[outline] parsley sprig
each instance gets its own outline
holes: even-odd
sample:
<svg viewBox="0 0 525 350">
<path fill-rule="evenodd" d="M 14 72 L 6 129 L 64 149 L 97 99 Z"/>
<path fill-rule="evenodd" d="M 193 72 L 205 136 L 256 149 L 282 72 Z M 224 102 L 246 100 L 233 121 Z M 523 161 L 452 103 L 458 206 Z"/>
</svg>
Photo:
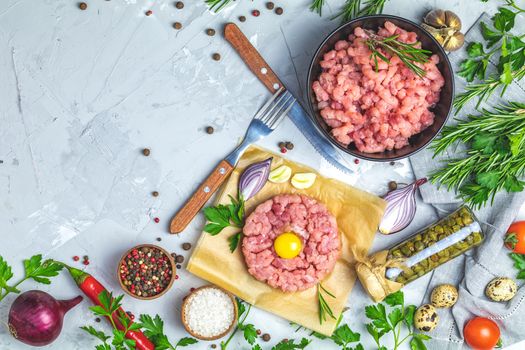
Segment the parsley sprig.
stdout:
<svg viewBox="0 0 525 350">
<path fill-rule="evenodd" d="M 496 91 L 501 90 L 502 97 L 508 86 L 514 81 L 521 80 L 525 75 L 525 34 L 517 35 L 511 32 L 515 25 L 516 16 L 525 10 L 516 5 L 515 0 L 505 0 L 506 4 L 491 18 L 492 22 L 490 25 L 484 22 L 480 23 L 481 29 L 485 44 L 478 42 L 470 43 L 467 49 L 468 57 L 461 64 L 458 74 L 466 79 L 470 83 L 466 87 L 466 91 L 458 95 L 453 103 L 457 114 L 470 100 L 478 98 L 476 108 Z M 486 78 L 486 72 L 489 62 L 498 54 L 500 54 L 497 66 L 497 72 Z M 477 78 L 480 82 L 472 83 Z"/>
<path fill-rule="evenodd" d="M 164 333 L 164 324 L 162 319 L 157 314 L 153 319 L 150 315 L 142 314 L 139 318 L 140 322 L 139 326 L 143 329 L 144 334 L 155 344 L 155 350 L 175 350 L 179 347 L 183 347 L 194 344 L 198 342 L 195 338 L 187 337 L 182 338 L 174 345 L 172 345 L 168 338 Z"/>
<path fill-rule="evenodd" d="M 23 261 L 24 269 L 24 277 L 12 285 L 7 283 L 15 276 L 13 275 L 12 268 L 2 256 L 0 256 L 0 303 L 9 293 L 20 293 L 18 286 L 28 279 L 31 279 L 38 283 L 45 284 L 51 284 L 50 276 L 51 277 L 57 276 L 60 271 L 62 270 L 63 266 L 49 259 L 42 262 L 42 255 L 38 254 L 33 256 L 30 258 Z"/>
<path fill-rule="evenodd" d="M 121 306 L 123 295 L 113 297 L 112 293 L 104 291 L 98 295 L 99 305 L 89 307 L 94 315 L 109 318 L 113 329 L 112 336 L 107 335 L 102 331 L 98 330 L 91 326 L 84 326 L 80 328 L 101 341 L 102 343 L 95 346 L 95 350 L 135 350 L 135 340 L 125 338 L 128 331 L 134 331 L 143 330 L 145 334 L 155 346 L 155 350 L 176 350 L 180 347 L 184 347 L 199 342 L 195 339 L 189 337 L 181 338 L 174 346 L 164 333 L 164 323 L 158 314 L 154 318 L 145 314 L 139 315 L 140 322 L 134 323 L 126 313 L 122 310 Z M 115 316 L 123 327 L 122 331 L 118 329 L 114 320 Z"/>
<path fill-rule="evenodd" d="M 381 344 L 381 338 L 387 334 L 391 333 L 393 338 L 394 345 L 393 350 L 397 350 L 399 346 L 410 338 L 410 346 L 412 350 L 427 350 L 424 342 L 432 338 L 427 335 L 414 332 L 413 320 L 416 309 L 415 305 L 404 306 L 404 296 L 403 292 L 399 291 L 386 297 L 384 301 L 389 307 L 388 314 L 385 304 L 381 303 L 365 307 L 365 315 L 372 321 L 366 327 L 368 332 L 374 340 L 377 346 L 378 350 L 388 350 L 387 347 Z M 408 330 L 408 334 L 402 338 L 402 330 L 404 324 Z"/>
<path fill-rule="evenodd" d="M 213 236 L 218 235 L 225 227 L 235 227 L 241 229 L 243 225 L 245 211 L 243 198 L 240 196 L 236 199 L 229 195 L 231 203 L 227 205 L 221 204 L 211 207 L 204 208 L 204 214 L 208 222 L 203 230 Z M 239 231 L 228 238 L 230 250 L 233 253 L 236 249 L 240 240 L 242 233 Z"/>
<path fill-rule="evenodd" d="M 337 297 L 323 287 L 321 283 L 320 282 L 317 286 L 317 293 L 319 309 L 319 321 L 321 325 L 324 321 L 326 321 L 328 316 L 332 318 L 332 319 L 336 319 L 336 318 L 331 308 L 323 295 L 323 293 L 335 299 Z"/>
<path fill-rule="evenodd" d="M 514 266 L 518 271 L 517 275 L 517 279 L 525 279 L 525 255 L 516 253 L 510 253 L 509 255 L 514 262 Z"/>
<path fill-rule="evenodd" d="M 251 305 L 249 303 L 247 308 L 241 300 L 237 298 L 236 300 L 238 311 L 238 322 L 234 330 L 227 339 L 227 340 L 220 343 L 221 350 L 226 350 L 229 344 L 237 332 L 242 331 L 244 338 L 249 344 L 253 346 L 252 350 L 253 349 L 257 350 L 257 346 L 255 342 L 257 338 L 257 331 L 254 325 L 252 324 L 245 323 L 251 309 Z"/>
<path fill-rule="evenodd" d="M 79 327 L 91 335 L 99 339 L 103 343 L 96 346 L 96 350 L 127 350 L 135 350 L 135 341 L 131 339 L 127 339 L 125 336 L 128 331 L 141 329 L 139 323 L 133 323 L 129 316 L 121 309 L 121 302 L 123 298 L 123 294 L 114 298 L 111 292 L 103 291 L 98 295 L 99 305 L 92 306 L 89 308 L 96 316 L 107 317 L 110 321 L 113 329 L 112 333 L 113 339 L 102 331 L 97 330 L 91 326 L 87 326 Z M 116 325 L 114 318 L 114 315 L 122 325 L 123 329 L 119 330 Z"/>
<path fill-rule="evenodd" d="M 289 350 L 300 349 L 304 349 L 310 344 L 312 340 L 308 340 L 307 338 L 302 338 L 297 344 L 294 339 L 284 339 L 282 340 L 274 346 L 273 346 L 271 350 Z M 262 350 L 261 347 L 257 345 L 258 347 L 251 350 Z"/>
<path fill-rule="evenodd" d="M 448 160 L 444 167 L 431 174 L 430 180 L 449 189 L 456 189 L 463 200 L 476 208 L 480 208 L 488 202 L 492 202 L 498 192 L 504 190 L 510 193 L 523 191 L 525 182 L 520 179 L 525 173 L 525 103 L 509 102 L 508 104 L 495 107 L 493 110 L 482 109 L 479 115 L 469 115 L 466 120 L 462 121 L 455 125 L 445 127 L 439 138 L 435 140 L 432 146 L 436 157 L 454 144 L 463 144 L 467 146 L 466 157 Z"/>
</svg>

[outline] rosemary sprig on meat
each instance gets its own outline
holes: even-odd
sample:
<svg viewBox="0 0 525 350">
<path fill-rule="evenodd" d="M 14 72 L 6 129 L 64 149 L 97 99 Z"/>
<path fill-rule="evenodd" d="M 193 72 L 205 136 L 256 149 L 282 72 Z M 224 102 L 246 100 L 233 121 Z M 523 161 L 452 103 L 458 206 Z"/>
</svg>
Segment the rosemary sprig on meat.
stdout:
<svg viewBox="0 0 525 350">
<path fill-rule="evenodd" d="M 448 189 L 456 189 L 459 197 L 476 208 L 484 206 L 489 200 L 492 202 L 495 196 L 499 191 L 504 190 L 510 193 L 523 191 L 525 183 L 521 178 L 525 173 L 525 103 L 509 102 L 508 104 L 497 106 L 492 110 L 482 109 L 479 115 L 469 115 L 467 119 L 453 126 L 446 126 L 440 136 L 432 145 L 436 157 L 454 144 L 462 144 L 467 147 L 464 158 L 456 158 L 448 161 L 443 168 L 430 175 L 430 180 L 434 183 L 438 183 Z"/>
<path fill-rule="evenodd" d="M 382 37 L 368 30 L 365 30 L 369 37 L 366 41 L 368 47 L 372 52 L 370 57 L 374 59 L 376 70 L 378 70 L 378 58 L 390 65 L 390 61 L 379 49 L 391 55 L 396 55 L 404 63 L 406 67 L 413 71 L 417 75 L 420 77 L 425 77 L 425 70 L 420 65 L 428 62 L 431 51 L 420 48 L 418 42 L 410 44 L 402 42 L 398 40 L 398 35 L 394 35 L 387 37 Z"/>
<path fill-rule="evenodd" d="M 324 288 L 320 282 L 317 286 L 317 292 L 319 308 L 319 318 L 320 324 L 327 320 L 328 316 L 332 318 L 333 319 L 337 319 L 333 313 L 332 309 L 331 308 L 323 295 L 323 292 L 327 294 L 329 296 L 333 298 L 337 298 L 333 294 Z"/>
<path fill-rule="evenodd" d="M 388 0 L 364 0 L 363 5 L 361 0 L 346 0 L 339 14 L 334 17 L 335 18 L 341 17 L 342 21 L 345 22 L 361 16 L 379 14 L 383 12 L 384 6 Z"/>
</svg>

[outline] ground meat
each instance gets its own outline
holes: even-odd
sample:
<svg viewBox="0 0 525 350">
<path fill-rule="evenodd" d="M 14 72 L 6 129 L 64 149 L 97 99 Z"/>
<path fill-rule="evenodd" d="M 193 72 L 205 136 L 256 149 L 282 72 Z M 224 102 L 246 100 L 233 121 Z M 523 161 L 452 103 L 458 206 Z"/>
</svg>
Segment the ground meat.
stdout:
<svg viewBox="0 0 525 350">
<path fill-rule="evenodd" d="M 252 214 L 248 216 L 243 230 L 244 236 L 242 244 L 242 249 L 249 273 L 257 279 L 286 292 L 293 292 L 307 289 L 315 285 L 332 271 L 340 254 L 340 242 L 336 220 L 328 211 L 325 206 L 319 203 L 315 199 L 302 195 L 278 195 L 259 205 Z M 285 232 L 295 232 L 302 240 L 302 250 L 298 256 L 292 259 L 283 259 L 278 257 L 274 249 L 274 238 Z"/>
<path fill-rule="evenodd" d="M 316 97 L 321 115 L 330 128 L 335 139 L 346 146 L 353 143 L 360 152 L 372 153 L 401 148 L 408 144 L 408 139 L 433 124 L 434 114 L 429 109 L 439 101 L 441 88 L 444 84 L 444 79 L 437 66 L 439 59 L 437 55 L 432 55 L 427 63 L 419 65 L 427 72 L 422 79 L 405 66 L 397 56 L 392 56 L 386 52 L 379 50 L 389 59 L 390 64 L 378 59 L 377 72 L 374 59 L 370 57 L 371 52 L 365 43 L 368 35 L 362 28 L 357 27 L 347 40 L 336 41 L 334 49 L 326 53 L 320 63 L 322 72 L 312 87 Z M 416 43 L 417 39 L 416 33 L 406 31 L 387 21 L 376 33 L 381 36 L 398 35 L 398 40 L 407 43 Z"/>
</svg>

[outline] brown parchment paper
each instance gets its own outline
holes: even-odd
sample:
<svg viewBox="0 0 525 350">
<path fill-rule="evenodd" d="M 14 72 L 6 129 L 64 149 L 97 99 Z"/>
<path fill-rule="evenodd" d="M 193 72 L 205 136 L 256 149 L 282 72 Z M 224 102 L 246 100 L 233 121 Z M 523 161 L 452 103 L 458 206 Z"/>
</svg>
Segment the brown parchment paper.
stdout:
<svg viewBox="0 0 525 350">
<path fill-rule="evenodd" d="M 350 186 L 337 180 L 325 178 L 318 174 L 317 180 L 311 188 L 304 190 L 297 190 L 289 182 L 282 184 L 267 183 L 257 195 L 246 202 L 246 215 L 250 214 L 257 205 L 278 194 L 289 193 L 306 194 L 325 204 L 330 212 L 336 217 L 342 243 L 342 253 L 332 273 L 322 281 L 323 286 L 337 297 L 325 296 L 335 315 L 340 315 L 356 280 L 356 275 L 353 265 L 355 261 L 352 251 L 368 251 L 371 245 L 386 204 L 381 198 Z M 239 231 L 229 226 L 215 237 L 203 232 L 187 265 L 187 270 L 203 279 L 223 288 L 251 304 L 303 326 L 329 336 L 335 329 L 336 321 L 330 318 L 321 325 L 319 319 L 317 292 L 315 287 L 301 292 L 289 293 L 283 292 L 255 279 L 248 273 L 240 245 L 234 253 L 230 253 L 227 238 Z M 244 154 L 217 199 L 217 203 L 229 203 L 228 195 L 236 196 L 239 176 L 248 165 L 272 157 L 272 169 L 284 164 L 292 168 L 292 174 L 303 172 L 317 172 L 309 167 L 284 159 L 277 155 L 252 145 Z"/>
</svg>

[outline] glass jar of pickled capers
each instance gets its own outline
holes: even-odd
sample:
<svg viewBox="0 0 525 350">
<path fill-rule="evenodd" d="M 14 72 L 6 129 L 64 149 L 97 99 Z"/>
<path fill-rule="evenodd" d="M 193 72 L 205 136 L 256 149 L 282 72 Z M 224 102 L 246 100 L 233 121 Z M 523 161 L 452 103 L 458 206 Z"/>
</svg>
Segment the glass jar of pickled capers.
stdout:
<svg viewBox="0 0 525 350">
<path fill-rule="evenodd" d="M 484 240 L 484 235 L 478 222 L 470 208 L 466 206 L 462 206 L 453 213 L 413 235 L 404 241 L 388 250 L 388 260 L 393 259 L 400 258 L 404 259 L 405 269 L 397 268 L 388 268 L 385 275 L 388 279 L 399 283 L 406 284 L 424 275 L 439 266 L 451 260 L 478 245 Z"/>
</svg>

